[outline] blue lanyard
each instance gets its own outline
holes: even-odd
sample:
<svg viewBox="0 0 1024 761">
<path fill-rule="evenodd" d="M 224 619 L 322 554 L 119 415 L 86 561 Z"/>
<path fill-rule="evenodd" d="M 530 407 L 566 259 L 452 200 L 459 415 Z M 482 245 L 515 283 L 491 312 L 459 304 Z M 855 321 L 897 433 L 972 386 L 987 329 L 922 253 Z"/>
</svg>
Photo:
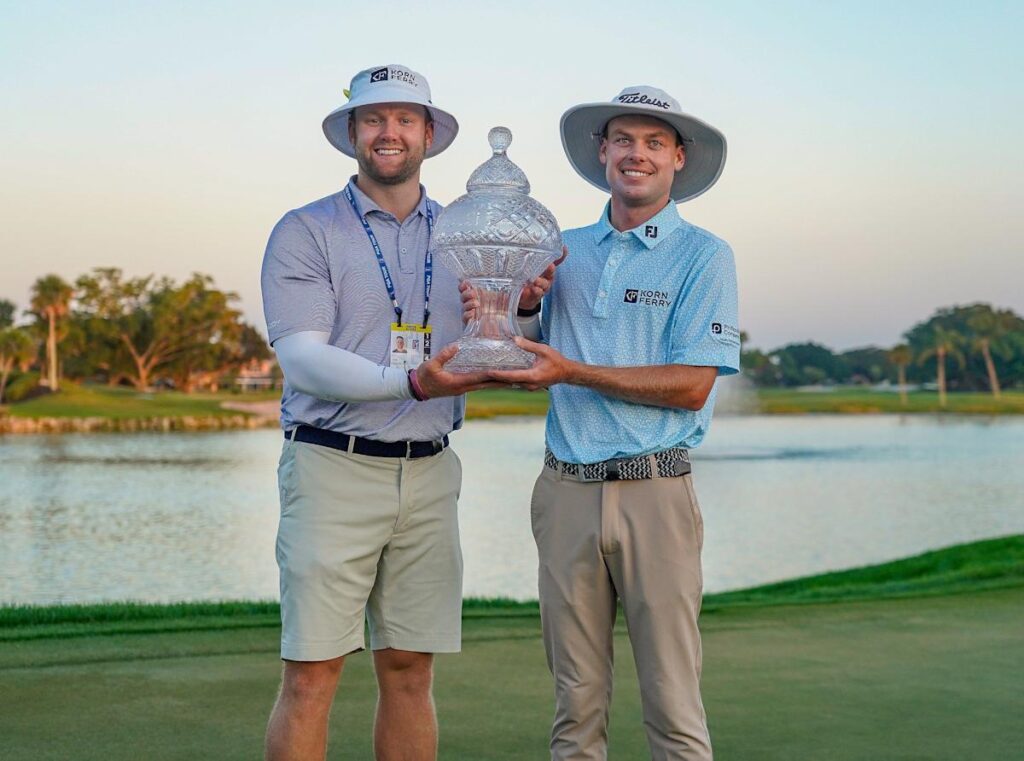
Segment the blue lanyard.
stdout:
<svg viewBox="0 0 1024 761">
<path fill-rule="evenodd" d="M 353 210 L 360 221 L 375 253 L 388 295 L 392 302 L 398 325 L 402 326 L 402 317 L 403 311 L 399 304 L 391 275 L 374 232 L 361 212 L 350 187 L 346 185 L 344 192 Z M 428 200 L 426 208 L 428 231 L 428 242 L 424 265 L 424 316 L 422 325 L 425 329 L 428 324 L 430 315 L 429 306 L 430 295 L 432 284 L 432 256 L 430 248 L 433 228 L 433 215 Z"/>
</svg>

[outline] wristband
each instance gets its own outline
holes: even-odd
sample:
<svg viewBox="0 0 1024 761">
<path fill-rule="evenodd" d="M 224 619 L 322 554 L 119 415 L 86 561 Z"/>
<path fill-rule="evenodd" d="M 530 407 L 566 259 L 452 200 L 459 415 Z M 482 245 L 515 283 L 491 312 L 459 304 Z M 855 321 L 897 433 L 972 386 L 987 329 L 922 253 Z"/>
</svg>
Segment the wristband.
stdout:
<svg viewBox="0 0 1024 761">
<path fill-rule="evenodd" d="M 415 369 L 410 369 L 407 374 L 410 389 L 414 398 L 418 401 L 426 401 L 429 397 L 424 392 L 417 377 Z"/>
<path fill-rule="evenodd" d="M 540 313 L 541 309 L 541 304 L 539 302 L 537 306 L 531 309 L 527 309 L 517 308 L 517 317 L 531 317 L 536 315 Z"/>
</svg>

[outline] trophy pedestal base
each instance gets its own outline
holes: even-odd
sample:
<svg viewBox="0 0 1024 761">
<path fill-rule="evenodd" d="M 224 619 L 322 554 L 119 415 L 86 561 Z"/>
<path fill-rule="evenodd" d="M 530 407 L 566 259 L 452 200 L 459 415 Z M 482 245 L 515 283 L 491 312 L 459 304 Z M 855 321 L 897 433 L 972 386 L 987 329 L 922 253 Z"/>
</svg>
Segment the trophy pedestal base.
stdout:
<svg viewBox="0 0 1024 761">
<path fill-rule="evenodd" d="M 456 356 L 445 365 L 446 370 L 457 373 L 482 372 L 492 370 L 510 370 L 529 369 L 534 363 L 535 355 L 522 349 L 510 339 L 462 338 L 455 343 L 460 348 Z"/>
</svg>

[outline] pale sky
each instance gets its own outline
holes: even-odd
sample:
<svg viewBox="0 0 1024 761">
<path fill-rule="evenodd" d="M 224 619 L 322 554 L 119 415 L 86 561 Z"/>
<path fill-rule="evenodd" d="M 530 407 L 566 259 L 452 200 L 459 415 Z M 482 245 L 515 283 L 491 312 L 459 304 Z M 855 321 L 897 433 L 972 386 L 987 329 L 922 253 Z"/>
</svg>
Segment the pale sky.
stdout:
<svg viewBox="0 0 1024 761">
<path fill-rule="evenodd" d="M 319 126 L 358 69 L 391 63 L 407 65 L 428 77 L 436 103 L 458 117 L 462 132 L 448 152 L 424 163 L 423 179 L 431 195 L 444 204 L 461 195 L 470 172 L 489 155 L 485 133 L 499 123 L 514 131 L 510 157 L 527 172 L 535 197 L 553 211 L 564 229 L 594 222 L 607 198 L 575 175 L 565 159 L 558 136 L 558 118 L 572 104 L 609 99 L 626 85 L 651 84 L 671 92 L 687 111 L 726 133 L 730 153 L 721 181 L 704 196 L 679 207 L 682 216 L 730 242 L 737 256 L 741 326 L 761 349 L 811 339 L 838 349 L 897 342 L 901 332 L 942 306 L 983 300 L 1024 314 L 1024 45 L 1024 3 L 601 2 L 318 2 L 34 3 L 0 1 L 0 296 L 27 307 L 30 284 L 52 271 L 70 281 L 95 266 L 119 266 L 131 275 L 210 273 L 221 288 L 238 292 L 247 318 L 263 330 L 258 272 L 268 233 L 284 212 L 341 189 L 356 164 L 328 145 Z"/>
</svg>

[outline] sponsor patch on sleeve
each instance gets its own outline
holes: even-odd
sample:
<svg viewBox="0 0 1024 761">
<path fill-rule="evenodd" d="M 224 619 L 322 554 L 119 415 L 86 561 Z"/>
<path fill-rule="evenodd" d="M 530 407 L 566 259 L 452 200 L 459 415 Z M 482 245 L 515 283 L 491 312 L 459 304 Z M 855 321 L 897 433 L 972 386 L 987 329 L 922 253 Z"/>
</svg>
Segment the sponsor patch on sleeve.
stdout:
<svg viewBox="0 0 1024 761">
<path fill-rule="evenodd" d="M 740 333 L 737 327 L 721 322 L 712 322 L 710 328 L 712 337 L 724 343 L 731 344 L 738 344 L 740 341 Z"/>
</svg>

